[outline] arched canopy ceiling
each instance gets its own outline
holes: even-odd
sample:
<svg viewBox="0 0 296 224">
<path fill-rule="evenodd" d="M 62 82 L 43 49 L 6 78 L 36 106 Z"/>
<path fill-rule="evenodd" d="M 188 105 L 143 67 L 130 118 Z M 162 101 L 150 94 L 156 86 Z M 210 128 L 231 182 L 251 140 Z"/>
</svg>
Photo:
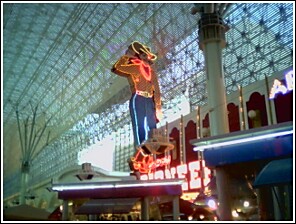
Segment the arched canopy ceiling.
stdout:
<svg viewBox="0 0 296 224">
<path fill-rule="evenodd" d="M 104 137 L 105 131 L 110 132 L 128 121 L 128 108 L 126 104 L 129 97 L 128 83 L 124 79 L 114 75 L 110 70 L 113 64 L 132 41 L 139 40 L 149 46 L 158 56 L 157 65 L 163 97 L 164 110 L 171 106 L 172 99 L 181 95 L 188 89 L 191 107 L 205 104 L 207 100 L 203 54 L 198 45 L 198 21 L 201 15 L 192 13 L 193 3 L 149 3 L 3 3 L 3 77 L 3 116 L 4 140 L 16 134 L 17 110 L 21 121 L 32 115 L 32 109 L 37 108 L 37 117 L 48 122 L 51 132 L 51 143 L 66 136 L 74 135 L 73 127 L 90 114 L 97 114 L 96 121 L 99 128 L 100 137 Z M 223 52 L 223 58 L 226 88 L 228 93 L 236 91 L 238 85 L 244 86 L 292 66 L 293 62 L 293 3 L 209 3 L 223 15 L 225 22 L 230 28 L 226 35 L 227 44 Z"/>
<path fill-rule="evenodd" d="M 125 52 L 127 46 L 135 39 L 151 45 L 160 59 L 178 43 L 195 30 L 197 17 L 190 14 L 191 4 L 134 4 L 119 3 L 115 4 L 109 3 L 96 4 L 90 3 L 40 3 L 20 4 L 4 4 L 3 36 L 4 72 L 3 85 L 4 89 L 3 112 L 4 127 L 16 121 L 16 111 L 24 118 L 32 113 L 31 107 L 35 108 L 38 104 L 38 110 L 51 118 L 51 126 L 56 127 L 55 132 L 60 134 L 72 127 L 79 120 L 84 118 L 87 114 L 106 110 L 106 104 L 111 98 L 116 97 L 114 103 L 123 102 L 128 96 L 118 93 L 127 87 L 126 81 L 116 76 L 110 72 L 112 65 L 119 56 Z"/>
</svg>

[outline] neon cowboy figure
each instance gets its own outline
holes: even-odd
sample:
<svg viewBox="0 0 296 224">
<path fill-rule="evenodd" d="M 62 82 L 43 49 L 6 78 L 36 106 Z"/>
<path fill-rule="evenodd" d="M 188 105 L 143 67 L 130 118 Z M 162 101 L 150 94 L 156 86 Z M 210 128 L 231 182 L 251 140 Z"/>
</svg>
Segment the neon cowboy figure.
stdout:
<svg viewBox="0 0 296 224">
<path fill-rule="evenodd" d="M 156 124 L 160 121 L 162 117 L 160 88 L 157 75 L 154 71 L 152 66 L 157 57 L 157 56 L 152 53 L 148 47 L 135 40 L 128 48 L 125 54 L 113 65 L 112 72 L 118 75 L 126 77 L 128 80 L 132 94 L 129 102 L 129 106 L 134 136 L 134 142 L 136 150 L 140 150 L 139 145 L 145 140 L 147 140 L 149 131 L 156 128 Z M 150 154 L 146 150 L 145 153 Z"/>
</svg>

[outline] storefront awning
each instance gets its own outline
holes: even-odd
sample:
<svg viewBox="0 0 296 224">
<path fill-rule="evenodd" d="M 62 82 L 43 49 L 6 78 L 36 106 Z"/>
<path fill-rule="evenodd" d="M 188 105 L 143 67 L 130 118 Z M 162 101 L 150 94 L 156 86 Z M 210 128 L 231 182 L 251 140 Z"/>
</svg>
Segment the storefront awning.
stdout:
<svg viewBox="0 0 296 224">
<path fill-rule="evenodd" d="M 30 205 L 24 204 L 22 204 L 20 205 L 7 208 L 4 209 L 4 220 L 12 220 L 16 221 L 17 220 L 21 220 L 26 221 L 24 220 L 37 221 L 41 221 L 48 220 L 49 214 L 50 216 L 50 212 L 40 208 L 34 207 Z"/>
<path fill-rule="evenodd" d="M 285 159 L 275 160 L 268 163 L 262 170 L 256 178 L 253 184 L 253 187 L 256 188 L 264 186 L 273 185 L 285 184 L 293 182 L 292 181 L 293 170 L 292 168 L 293 163 L 292 158 L 289 158 Z"/>
<path fill-rule="evenodd" d="M 202 150 L 207 167 L 213 167 L 258 160 L 273 159 L 290 156 L 293 154 L 293 125 L 290 121 L 285 123 L 282 123 L 265 127 L 255 128 L 247 130 L 229 133 L 221 135 L 198 139 L 191 143 L 196 146 L 194 149 L 195 151 Z"/>
<path fill-rule="evenodd" d="M 86 202 L 81 206 L 79 207 L 75 213 L 76 214 L 105 214 L 109 213 L 116 214 L 129 213 L 135 204 L 136 202 L 140 200 L 140 198 L 109 198 L 107 199 L 93 199 Z"/>
<path fill-rule="evenodd" d="M 182 195 L 182 185 L 185 179 L 179 179 L 175 179 L 157 180 L 136 180 L 97 182 L 87 182 L 65 183 L 53 183 L 50 190 L 58 192 L 58 198 L 62 200 L 83 198 L 96 199 L 124 198 L 139 198 L 149 196 L 172 195 Z"/>
</svg>

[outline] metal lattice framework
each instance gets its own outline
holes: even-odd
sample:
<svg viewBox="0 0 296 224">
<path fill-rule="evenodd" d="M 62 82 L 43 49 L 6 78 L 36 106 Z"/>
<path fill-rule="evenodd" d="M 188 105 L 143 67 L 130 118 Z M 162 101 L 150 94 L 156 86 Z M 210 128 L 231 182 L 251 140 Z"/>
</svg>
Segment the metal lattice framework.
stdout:
<svg viewBox="0 0 296 224">
<path fill-rule="evenodd" d="M 63 169 L 66 161 L 75 162 L 77 152 L 86 146 L 93 137 L 101 139 L 107 134 L 129 123 L 129 118 L 127 102 L 129 95 L 128 83 L 123 78 L 116 76 L 110 72 L 112 65 L 132 41 L 137 40 L 147 44 L 158 56 L 157 66 L 163 97 L 164 116 L 166 109 L 172 107 L 172 100 L 179 97 L 188 89 L 191 108 L 205 104 L 207 100 L 203 53 L 198 46 L 198 27 L 199 13 L 194 15 L 191 11 L 194 4 L 187 3 L 64 3 L 3 3 L 3 110 L 4 161 L 13 161 L 3 164 L 5 177 L 8 182 L 14 179 L 18 172 L 11 165 L 21 157 L 17 151 L 16 143 L 12 143 L 12 139 L 16 139 L 16 111 L 19 111 L 20 120 L 30 116 L 30 105 L 38 106 L 41 115 L 51 118 L 48 130 L 52 133 L 45 147 L 41 147 L 35 157 L 39 161 L 35 168 L 38 179 L 47 178 L 43 174 L 54 175 L 56 168 Z M 293 65 L 293 3 L 216 3 L 214 8 L 222 11 L 225 22 L 230 28 L 226 35 L 227 46 L 223 51 L 223 57 L 226 91 L 230 93 L 237 90 L 238 85 L 246 86 Z M 89 116 L 93 116 L 92 123 L 84 120 Z M 48 158 L 51 165 L 45 168 L 44 164 L 48 163 Z M 95 125 L 94 132 L 88 131 Z M 14 154 L 9 151 L 16 148 Z"/>
</svg>

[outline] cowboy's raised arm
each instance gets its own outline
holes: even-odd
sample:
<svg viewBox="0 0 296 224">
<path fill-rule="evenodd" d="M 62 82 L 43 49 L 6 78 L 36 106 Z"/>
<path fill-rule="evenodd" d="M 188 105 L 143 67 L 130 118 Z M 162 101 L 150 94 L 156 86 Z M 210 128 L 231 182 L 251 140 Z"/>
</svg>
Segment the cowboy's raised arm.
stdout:
<svg viewBox="0 0 296 224">
<path fill-rule="evenodd" d="M 124 55 L 114 64 L 111 70 L 114 73 L 118 75 L 123 76 L 135 75 L 139 74 L 140 70 L 140 66 L 139 64 L 135 64 L 131 62 L 131 60 L 132 58 L 126 55 Z"/>
</svg>

